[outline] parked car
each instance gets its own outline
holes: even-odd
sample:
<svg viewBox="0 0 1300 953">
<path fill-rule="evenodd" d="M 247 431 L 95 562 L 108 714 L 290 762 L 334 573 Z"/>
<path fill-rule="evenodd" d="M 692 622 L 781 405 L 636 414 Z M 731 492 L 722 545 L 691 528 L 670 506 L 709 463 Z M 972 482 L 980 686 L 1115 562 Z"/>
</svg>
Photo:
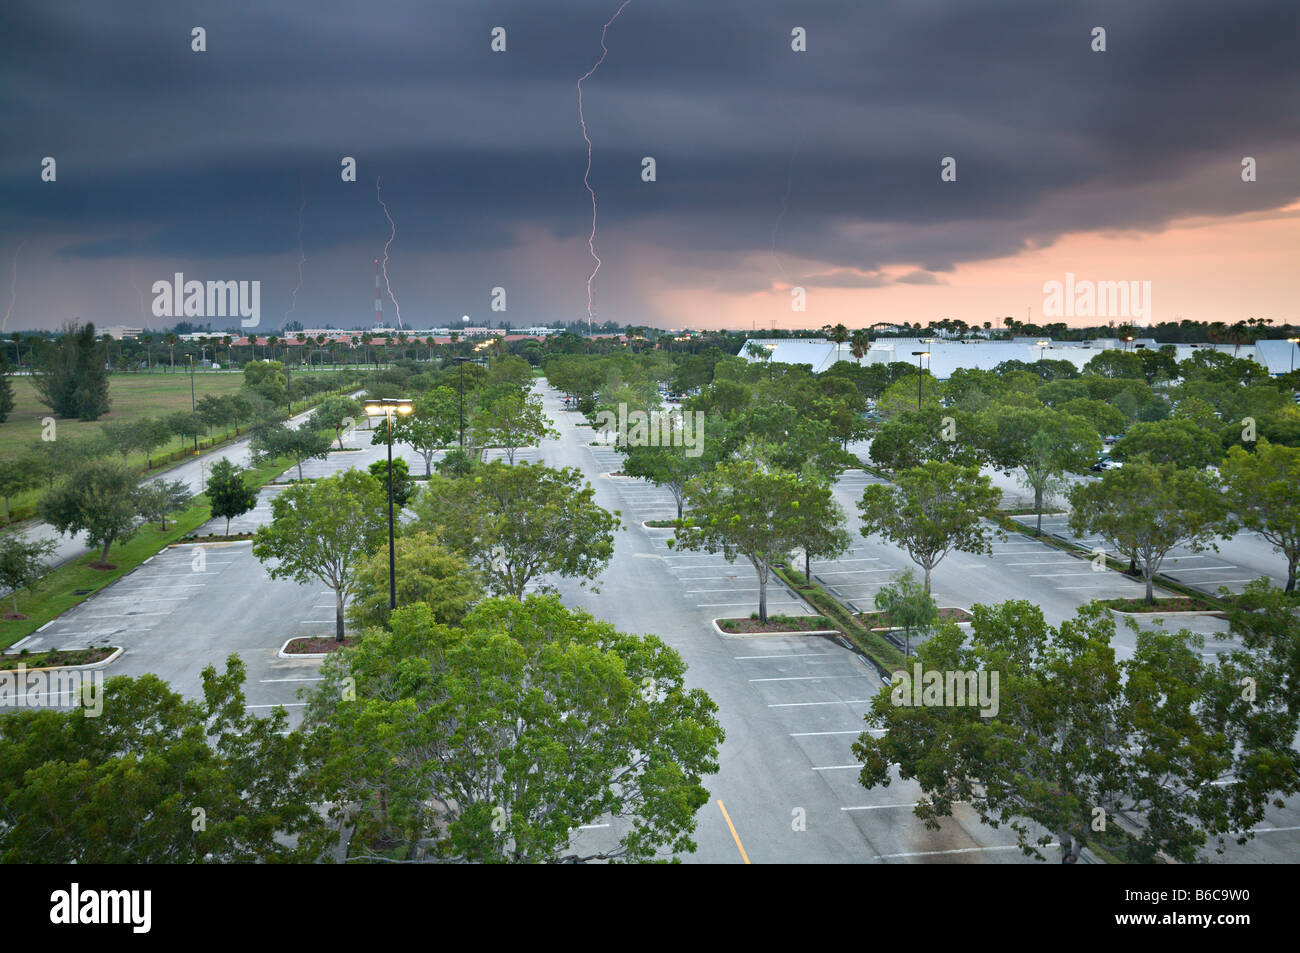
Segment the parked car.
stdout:
<svg viewBox="0 0 1300 953">
<path fill-rule="evenodd" d="M 1118 469 L 1122 467 L 1122 462 L 1111 459 L 1109 456 L 1103 456 L 1094 464 L 1089 468 L 1093 472 L 1103 472 Z"/>
</svg>

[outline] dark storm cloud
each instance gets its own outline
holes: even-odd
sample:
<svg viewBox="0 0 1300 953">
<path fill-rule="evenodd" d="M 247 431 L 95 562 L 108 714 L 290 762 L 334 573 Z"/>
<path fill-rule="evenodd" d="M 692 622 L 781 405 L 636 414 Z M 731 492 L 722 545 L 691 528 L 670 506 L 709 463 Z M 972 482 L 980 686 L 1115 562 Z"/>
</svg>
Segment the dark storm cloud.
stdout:
<svg viewBox="0 0 1300 953">
<path fill-rule="evenodd" d="M 584 88 L 603 243 L 655 246 L 684 267 L 767 252 L 779 216 L 778 250 L 791 258 L 870 273 L 895 263 L 922 267 L 901 281 L 927 284 L 956 263 L 1005 256 L 1082 228 L 1158 228 L 1176 216 L 1274 208 L 1296 195 L 1300 124 L 1294 3 L 1193 0 L 1058 4 L 1041 2 L 710 2 L 703 0 L 632 0 L 608 32 L 609 57 Z M 386 241 L 389 229 L 373 195 L 377 174 L 399 227 L 394 253 L 481 253 L 486 273 L 535 231 L 584 244 L 591 223 L 574 83 L 599 57 L 600 30 L 620 1 L 323 3 L 10 3 L 0 10 L 0 109 L 8 120 L 0 151 L 0 238 L 54 236 L 63 261 L 182 257 L 215 261 L 294 251 L 299 181 L 308 195 L 303 236 L 313 258 Z M 1268 171 L 1244 190 L 1234 170 L 1247 153 Z M 340 156 L 357 156 L 360 182 L 345 186 L 337 177 Z M 60 162 L 56 186 L 39 183 L 37 163 L 47 154 Z M 1106 54 L 1089 50 L 1089 32 L 1099 24 L 1109 31 Z M 958 183 L 939 182 L 939 159 L 957 157 Z M 189 29 L 207 27 L 208 53 L 190 52 Z M 509 52 L 489 52 L 489 30 L 507 28 Z M 808 53 L 790 52 L 790 28 L 808 29 Z M 657 159 L 658 182 L 640 181 L 641 158 Z M 841 283 L 870 280 L 839 271 Z M 600 275 L 612 292 L 620 276 Z"/>
</svg>

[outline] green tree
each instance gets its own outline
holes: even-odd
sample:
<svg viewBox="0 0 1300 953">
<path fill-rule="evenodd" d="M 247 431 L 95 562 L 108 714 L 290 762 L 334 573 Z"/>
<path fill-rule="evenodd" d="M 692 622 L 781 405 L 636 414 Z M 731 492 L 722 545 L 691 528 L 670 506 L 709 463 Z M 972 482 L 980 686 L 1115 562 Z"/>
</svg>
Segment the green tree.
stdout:
<svg viewBox="0 0 1300 953">
<path fill-rule="evenodd" d="M 17 533 L 0 534 L 0 586 L 8 589 L 12 598 L 13 612 L 4 617 L 10 619 L 23 619 L 27 617 L 19 613 L 17 598 L 20 590 L 34 588 L 50 570 L 49 558 L 54 554 L 56 546 L 53 540 L 29 540 Z"/>
<path fill-rule="evenodd" d="M 343 450 L 342 435 L 364 415 L 359 402 L 350 397 L 337 395 L 325 398 L 317 407 L 307 425 L 311 430 L 334 433 L 339 449 Z"/>
<path fill-rule="evenodd" d="M 193 495 L 184 481 L 169 481 L 159 478 L 140 485 L 136 488 L 135 495 L 137 511 L 147 521 L 157 520 L 162 531 L 166 531 L 166 520 L 167 514 L 183 509 L 191 503 Z"/>
<path fill-rule="evenodd" d="M 270 578 L 289 578 L 306 585 L 316 578 L 336 593 L 336 641 L 343 641 L 345 632 L 345 603 L 355 584 L 355 569 L 385 539 L 387 528 L 387 495 L 372 476 L 354 469 L 312 482 L 295 484 L 271 499 L 272 523 L 256 530 L 252 548 L 253 555 L 265 564 Z"/>
<path fill-rule="evenodd" d="M 7 354 L 4 350 L 0 348 L 0 423 L 6 422 L 9 415 L 12 411 L 15 401 L 13 387 L 10 377 L 10 369 Z"/>
<path fill-rule="evenodd" d="M 1213 538 L 1231 535 L 1236 530 L 1228 516 L 1218 481 L 1202 471 L 1180 470 L 1172 464 L 1153 464 L 1141 459 L 1104 474 L 1101 480 L 1076 486 L 1069 494 L 1072 509 L 1069 520 L 1071 530 L 1077 537 L 1095 533 L 1103 537 L 1113 549 L 1139 567 L 1146 584 L 1146 602 L 1154 603 L 1153 580 L 1169 551 L 1183 545 L 1195 552 L 1214 547 Z"/>
<path fill-rule="evenodd" d="M 336 822 L 356 829 L 349 845 L 350 858 L 406 861 L 430 858 L 446 862 L 520 863 L 648 860 L 695 849 L 692 835 L 708 795 L 701 778 L 718 770 L 717 751 L 724 737 L 712 700 L 702 690 L 687 688 L 682 658 L 656 637 L 627 635 L 583 612 L 565 608 L 556 597 L 531 596 L 526 602 L 496 598 L 476 607 L 457 629 L 437 624 L 429 607 L 418 603 L 394 614 L 391 632 L 371 630 L 358 646 L 327 658 L 307 717 L 321 737 L 326 756 L 325 777 Z M 620 817 L 619 834 L 597 847 L 574 839 L 578 827 Z"/>
<path fill-rule="evenodd" d="M 1127 424 L 1127 418 L 1119 409 L 1103 401 L 1083 397 L 1069 400 L 1060 404 L 1056 409 L 1089 422 L 1099 434 L 1107 436 L 1122 434 Z"/>
<path fill-rule="evenodd" d="M 1082 368 L 1083 374 L 1111 378 L 1135 378 L 1145 380 L 1145 372 L 1142 360 L 1137 353 L 1108 348 L 1090 359 Z"/>
<path fill-rule="evenodd" d="M 534 446 L 547 437 L 558 438 L 559 433 L 552 427 L 539 399 L 532 396 L 526 397 L 513 394 L 499 398 L 488 405 L 478 409 L 473 418 L 473 427 L 476 444 L 483 447 L 498 447 L 505 450 L 507 462 L 512 465 L 519 449 Z"/>
<path fill-rule="evenodd" d="M 244 386 L 261 396 L 273 407 L 280 407 L 286 403 L 288 382 L 283 363 L 279 361 L 271 360 L 269 361 L 248 361 L 243 367 Z"/>
<path fill-rule="evenodd" d="M 415 491 L 409 472 L 409 467 L 405 459 L 398 457 L 392 460 L 392 484 L 394 505 L 399 508 L 406 506 Z M 389 464 L 386 458 L 372 462 L 368 467 L 368 472 L 378 481 L 386 496 Z"/>
<path fill-rule="evenodd" d="M 397 417 L 393 420 L 393 441 L 410 446 L 422 455 L 426 469 L 425 478 L 432 476 L 432 458 L 437 451 L 453 443 L 457 438 L 459 423 L 458 393 L 450 387 L 437 387 L 419 396 L 414 403 L 414 413 Z M 371 443 L 377 445 L 387 444 L 387 431 L 381 428 L 374 431 Z"/>
<path fill-rule="evenodd" d="M 1245 528 L 1258 533 L 1286 558 L 1287 565 L 1285 592 L 1295 592 L 1297 579 L 1297 565 L 1300 561 L 1300 449 L 1271 443 L 1266 439 L 1260 439 L 1255 453 L 1249 453 L 1239 447 L 1230 448 L 1221 470 L 1230 510 Z"/>
<path fill-rule="evenodd" d="M 15 496 L 40 485 L 41 475 L 33 458 L 28 455 L 6 459 L 0 459 L 0 495 L 4 500 L 6 524 L 11 521 L 10 500 Z"/>
<path fill-rule="evenodd" d="M 768 468 L 749 458 L 726 462 L 688 483 L 685 496 L 692 509 L 677 525 L 676 537 L 668 543 L 671 547 L 723 554 L 729 562 L 743 555 L 754 567 L 759 585 L 759 619 L 767 623 L 767 586 L 773 563 L 784 560 L 808 530 L 802 513 L 808 510 L 824 513 L 828 508 L 823 496 L 828 492 L 823 484 L 801 482 L 797 473 Z"/>
<path fill-rule="evenodd" d="M 197 442 L 197 437 L 205 431 L 206 427 L 202 419 L 197 413 L 189 411 L 177 411 L 168 415 L 165 419 L 166 425 L 172 434 L 179 438 L 182 448 L 192 439 Z"/>
<path fill-rule="evenodd" d="M 1247 667 L 1217 666 L 1201 658 L 1199 638 L 1188 632 L 1139 632 L 1133 657 L 1118 665 L 1111 645 L 1116 627 L 1110 612 L 1094 604 L 1055 628 L 1046 626 L 1040 608 L 1022 600 L 991 607 L 976 604 L 969 634 L 948 622 L 919 647 L 913 673 L 895 672 L 894 684 L 875 697 L 867 722 L 885 732 L 879 739 L 865 732 L 854 745 L 864 787 L 889 786 L 892 772 L 920 783 L 924 795 L 913 812 L 934 830 L 958 802 L 968 803 L 985 824 L 1014 829 L 1022 852 L 1037 859 L 1055 836 L 1068 860 L 1075 861 L 1092 836 L 1098 809 L 1110 818 L 1121 812 L 1140 821 L 1124 853 L 1130 862 L 1155 863 L 1163 853 L 1181 862 L 1193 862 L 1210 836 L 1243 835 L 1262 818 L 1270 798 L 1296 789 L 1295 718 L 1277 707 L 1242 702 L 1239 678 L 1248 673 L 1259 679 L 1267 674 L 1243 652 L 1236 662 Z M 967 674 L 988 677 L 988 707 L 949 696 Z M 921 704 L 916 704 L 915 668 L 921 668 Z M 1030 822 L 1050 832 L 1035 838 Z"/>
<path fill-rule="evenodd" d="M 54 864 L 141 864 L 315 862 L 336 839 L 315 809 L 310 780 L 315 774 L 308 737 L 288 729 L 285 709 L 277 708 L 269 719 L 248 714 L 242 689 L 246 669 L 237 655 L 230 655 L 223 675 L 210 665 L 202 671 L 203 699 L 187 700 L 154 675 L 110 678 L 103 686 L 99 709 L 22 711 L 0 719 L 0 862 Z"/>
<path fill-rule="evenodd" d="M 166 420 L 154 417 L 146 417 L 132 423 L 133 433 L 131 439 L 135 449 L 142 451 L 146 454 L 146 469 L 152 468 L 152 452 L 158 448 L 166 445 L 173 435 L 173 431 Z"/>
<path fill-rule="evenodd" d="M 1118 460 L 1129 461 L 1142 456 L 1156 464 L 1171 463 L 1180 468 L 1199 469 L 1218 464 L 1224 453 L 1218 434 L 1199 425 L 1190 419 L 1175 417 L 1166 420 L 1135 423 L 1111 449 L 1111 456 Z"/>
<path fill-rule="evenodd" d="M 446 548 L 431 534 L 417 531 L 403 534 L 395 539 L 396 588 L 399 608 L 419 603 L 429 606 L 433 622 L 455 626 L 483 595 L 482 586 L 464 558 Z M 357 566 L 354 597 L 348 607 L 348 620 L 357 628 L 388 627 L 390 617 L 389 598 L 389 561 L 386 547 L 382 547 Z"/>
<path fill-rule="evenodd" d="M 982 441 L 978 429 L 981 419 L 963 410 L 933 406 L 918 412 L 914 410 L 901 411 L 879 426 L 871 441 L 870 457 L 877 466 L 896 472 L 920 466 L 929 461 L 943 461 L 965 466 L 979 466 L 983 461 Z"/>
<path fill-rule="evenodd" d="M 995 513 L 1001 494 L 977 468 L 934 461 L 898 473 L 894 484 L 867 485 L 858 506 L 862 519 L 860 531 L 865 538 L 878 534 L 903 548 L 924 572 L 924 590 L 931 592 L 931 571 L 949 552 L 956 550 L 979 554 L 991 554 L 991 538 L 1001 532 L 985 524 Z"/>
<path fill-rule="evenodd" d="M 625 456 L 621 470 L 627 476 L 646 479 L 653 484 L 668 490 L 672 495 L 677 508 L 677 519 L 682 519 L 685 488 L 690 480 L 711 468 L 714 463 L 713 455 L 702 452 L 702 447 L 691 448 L 683 441 L 669 441 L 666 446 L 661 440 L 658 445 L 619 446 Z"/>
<path fill-rule="evenodd" d="M 60 338 L 46 344 L 32 380 L 33 386 L 43 402 L 59 417 L 95 420 L 109 411 L 111 404 L 105 345 L 96 338 L 93 324 L 78 325 L 74 322 L 66 325 Z"/>
<path fill-rule="evenodd" d="M 1036 519 L 1036 535 L 1041 535 L 1041 521 L 1044 497 L 1065 487 L 1065 474 L 1085 472 L 1097 459 L 1102 447 L 1102 442 L 1094 425 L 1081 418 L 1046 408 L 999 407 L 993 410 L 986 434 L 986 452 L 993 465 L 1008 473 L 1019 469 L 1023 485 L 1033 490 Z"/>
<path fill-rule="evenodd" d="M 303 479 L 302 464 L 311 459 L 325 459 L 331 450 L 331 440 L 327 435 L 305 426 L 292 428 L 280 423 L 259 427 L 249 442 L 253 460 L 259 464 L 284 456 L 291 458 L 297 467 L 299 481 Z"/>
<path fill-rule="evenodd" d="M 137 530 L 136 477 L 131 470 L 119 463 L 106 460 L 93 460 L 84 464 L 42 498 L 39 507 L 39 516 L 62 534 L 85 532 L 92 546 L 98 546 L 101 550 L 98 560 L 92 564 L 95 568 L 110 568 L 107 562 L 109 550 L 113 542 L 130 538 Z"/>
<path fill-rule="evenodd" d="M 214 463 L 207 482 L 206 493 L 210 505 L 212 517 L 226 519 L 225 535 L 229 535 L 230 520 L 252 510 L 256 506 L 258 491 L 244 483 L 244 472 L 228 459 L 222 458 Z"/>
<path fill-rule="evenodd" d="M 844 528 L 845 516 L 842 508 L 835 500 L 830 485 L 812 464 L 807 464 L 799 476 L 806 488 L 820 487 L 824 492 L 809 492 L 799 500 L 800 518 L 795 533 L 795 544 L 803 551 L 805 580 L 812 584 L 811 560 L 814 556 L 820 559 L 834 559 L 842 555 L 850 548 L 851 538 Z"/>
<path fill-rule="evenodd" d="M 881 587 L 874 596 L 875 609 L 884 614 L 890 627 L 903 630 L 905 641 L 905 658 L 911 658 L 911 644 L 913 635 L 928 635 L 939 622 L 940 616 L 938 606 L 911 569 L 907 569 L 892 582 Z"/>
<path fill-rule="evenodd" d="M 434 476 L 413 505 L 421 528 L 433 533 L 449 547 L 463 555 L 480 574 L 490 592 L 521 598 L 528 584 L 542 575 L 556 574 L 585 581 L 594 580 L 604 569 L 613 555 L 613 532 L 621 526 L 618 516 L 594 504 L 594 490 L 573 467 L 556 470 L 537 464 L 508 465 L 494 460 L 457 479 Z"/>
</svg>

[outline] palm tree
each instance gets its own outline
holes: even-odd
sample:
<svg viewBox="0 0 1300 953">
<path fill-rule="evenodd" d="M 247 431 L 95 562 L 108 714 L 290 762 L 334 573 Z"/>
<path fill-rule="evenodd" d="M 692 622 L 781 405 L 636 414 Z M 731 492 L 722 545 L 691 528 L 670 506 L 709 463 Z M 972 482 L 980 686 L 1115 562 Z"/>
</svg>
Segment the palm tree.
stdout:
<svg viewBox="0 0 1300 953">
<path fill-rule="evenodd" d="M 151 345 L 154 337 L 150 334 L 145 334 L 142 338 L 146 351 L 147 371 L 151 370 Z"/>
<path fill-rule="evenodd" d="M 857 361 L 860 367 L 862 358 L 866 355 L 869 349 L 869 334 L 864 328 L 853 331 L 850 340 L 850 351 L 852 355 Z"/>
<path fill-rule="evenodd" d="M 170 361 L 170 370 L 174 374 L 174 349 L 178 339 L 176 334 L 172 332 L 168 332 L 165 336 L 165 341 L 169 349 Z"/>
</svg>

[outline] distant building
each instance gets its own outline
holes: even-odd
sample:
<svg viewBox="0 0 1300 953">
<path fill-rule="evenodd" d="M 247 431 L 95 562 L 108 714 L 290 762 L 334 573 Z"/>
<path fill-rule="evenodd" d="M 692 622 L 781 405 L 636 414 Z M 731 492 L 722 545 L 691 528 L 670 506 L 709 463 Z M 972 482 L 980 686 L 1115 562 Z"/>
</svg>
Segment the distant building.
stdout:
<svg viewBox="0 0 1300 953">
<path fill-rule="evenodd" d="M 143 334 L 143 329 L 123 326 L 115 326 L 103 328 L 101 333 L 105 336 L 118 340 L 132 340 L 136 339 Z"/>
</svg>

